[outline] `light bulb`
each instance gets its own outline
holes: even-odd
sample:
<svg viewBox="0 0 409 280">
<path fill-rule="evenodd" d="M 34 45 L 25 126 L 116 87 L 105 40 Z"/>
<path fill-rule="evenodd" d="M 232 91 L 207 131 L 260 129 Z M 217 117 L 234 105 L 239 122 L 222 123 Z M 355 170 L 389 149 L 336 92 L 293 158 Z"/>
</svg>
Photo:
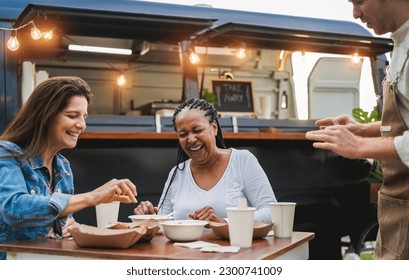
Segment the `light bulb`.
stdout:
<svg viewBox="0 0 409 280">
<path fill-rule="evenodd" d="M 279 59 L 280 61 L 283 60 L 285 52 L 285 50 L 281 50 L 279 54 Z"/>
<path fill-rule="evenodd" d="M 123 86 L 126 84 L 126 79 L 124 74 L 120 74 L 117 79 L 117 85 L 122 87 Z"/>
<path fill-rule="evenodd" d="M 359 63 L 361 58 L 360 57 L 358 53 L 359 52 L 355 52 L 352 56 L 351 59 L 354 64 L 358 64 Z"/>
<path fill-rule="evenodd" d="M 51 30 L 43 33 L 43 38 L 46 40 L 51 40 L 53 37 L 53 31 Z"/>
<path fill-rule="evenodd" d="M 42 33 L 35 25 L 33 21 L 32 25 L 33 27 L 31 29 L 31 35 L 32 39 L 37 40 L 41 39 Z"/>
<path fill-rule="evenodd" d="M 283 91 L 281 98 L 281 103 L 280 107 L 283 109 L 289 108 L 288 107 L 288 97 L 286 91 Z"/>
<path fill-rule="evenodd" d="M 190 50 L 189 59 L 192 64 L 198 64 L 200 62 L 200 58 L 195 52 L 191 51 Z"/>
<path fill-rule="evenodd" d="M 236 55 L 238 58 L 243 59 L 246 57 L 246 49 L 243 47 L 242 47 L 238 49 Z"/>
<path fill-rule="evenodd" d="M 17 51 L 19 48 L 20 44 L 18 40 L 17 39 L 17 32 L 16 30 L 12 30 L 10 38 L 7 43 L 7 46 L 9 50 L 13 51 Z"/>
</svg>

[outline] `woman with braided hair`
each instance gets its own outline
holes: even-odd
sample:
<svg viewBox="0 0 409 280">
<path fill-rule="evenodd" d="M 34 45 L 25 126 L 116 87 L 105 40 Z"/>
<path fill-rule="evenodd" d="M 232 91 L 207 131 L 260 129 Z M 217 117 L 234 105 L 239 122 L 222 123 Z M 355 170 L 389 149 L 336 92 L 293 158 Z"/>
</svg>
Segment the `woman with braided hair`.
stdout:
<svg viewBox="0 0 409 280">
<path fill-rule="evenodd" d="M 159 203 L 159 207 L 154 207 L 150 201 L 143 201 L 134 209 L 135 214 L 167 214 L 175 211 L 174 219 L 193 219 L 223 222 L 227 216 L 226 207 L 236 206 L 241 197 L 246 196 L 249 206 L 256 207 L 255 219 L 265 223 L 271 223 L 271 215 L 268 203 L 276 201 L 274 193 L 266 175 L 255 156 L 246 150 L 238 150 L 225 147 L 218 119 L 217 109 L 205 100 L 194 98 L 190 98 L 182 103 L 175 111 L 172 121 L 179 140 L 177 162 L 176 166 L 171 170 Z"/>
</svg>

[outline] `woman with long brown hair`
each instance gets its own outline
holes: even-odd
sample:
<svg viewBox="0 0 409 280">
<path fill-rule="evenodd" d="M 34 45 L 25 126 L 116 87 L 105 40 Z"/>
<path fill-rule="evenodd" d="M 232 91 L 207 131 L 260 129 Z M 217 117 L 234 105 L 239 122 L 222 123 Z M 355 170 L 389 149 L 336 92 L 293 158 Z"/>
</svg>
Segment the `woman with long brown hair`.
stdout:
<svg viewBox="0 0 409 280">
<path fill-rule="evenodd" d="M 43 82 L 36 87 L 27 101 L 14 118 L 0 137 L 0 242 L 5 243 L 20 240 L 39 238 L 43 236 L 64 237 L 70 236 L 69 229 L 76 226 L 72 214 L 87 207 L 118 200 L 127 203 L 136 202 L 136 187 L 129 179 L 113 179 L 92 191 L 80 194 L 74 194 L 73 174 L 67 159 L 58 152 L 62 150 L 75 148 L 80 135 L 86 128 L 87 109 L 92 97 L 88 84 L 79 77 L 54 77 Z M 5 259 L 6 252 L 0 252 L 0 259 Z"/>
</svg>

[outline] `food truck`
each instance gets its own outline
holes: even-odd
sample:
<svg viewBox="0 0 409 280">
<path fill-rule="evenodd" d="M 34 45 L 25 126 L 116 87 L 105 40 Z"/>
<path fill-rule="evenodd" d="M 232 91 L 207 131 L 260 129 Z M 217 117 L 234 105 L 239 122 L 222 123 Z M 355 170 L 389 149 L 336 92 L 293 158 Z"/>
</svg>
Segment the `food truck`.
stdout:
<svg viewBox="0 0 409 280">
<path fill-rule="evenodd" d="M 80 76 L 89 83 L 95 96 L 86 127 L 76 149 L 63 152 L 71 163 L 75 176 L 76 192 L 87 191 L 113 177 L 126 177 L 137 183 L 140 200 L 149 199 L 157 204 L 169 171 L 175 165 L 177 141 L 171 122 L 173 111 L 180 102 L 190 97 L 200 97 L 214 103 L 220 114 L 220 121 L 227 146 L 249 150 L 257 157 L 267 174 L 279 201 L 297 201 L 295 230 L 316 232 L 315 238 L 310 244 L 310 259 L 336 259 L 340 257 L 341 237 L 349 236 L 354 243 L 366 226 L 376 220 L 376 211 L 370 201 L 370 185 L 366 180 L 370 167 L 369 161 L 345 159 L 328 151 L 315 150 L 304 136 L 306 131 L 315 129 L 314 120 L 322 117 L 353 113 L 352 109 L 361 107 L 362 94 L 368 94 L 373 98 L 375 108 L 381 110 L 381 83 L 392 43 L 390 39 L 375 37 L 360 25 L 352 22 L 220 9 L 200 5 L 192 6 L 124 0 L 115 1 L 3 0 L 0 4 L 0 133 L 4 129 L 28 97 L 35 86 L 48 77 L 64 75 Z M 95 209 L 86 209 L 75 215 L 77 222 L 95 224 Z M 121 205 L 120 220 L 127 220 L 133 209 L 133 205 Z M 305 64 L 308 58 L 317 56 L 311 67 Z"/>
</svg>

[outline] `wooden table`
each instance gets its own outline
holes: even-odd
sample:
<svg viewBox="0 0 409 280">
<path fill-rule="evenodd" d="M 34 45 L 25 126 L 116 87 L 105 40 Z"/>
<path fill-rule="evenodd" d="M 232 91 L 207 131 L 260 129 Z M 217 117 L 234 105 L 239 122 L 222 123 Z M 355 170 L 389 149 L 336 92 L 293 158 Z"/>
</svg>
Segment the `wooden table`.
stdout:
<svg viewBox="0 0 409 280">
<path fill-rule="evenodd" d="M 314 233 L 300 232 L 294 232 L 292 238 L 284 239 L 275 238 L 271 236 L 261 239 L 254 240 L 251 248 L 243 248 L 237 253 L 214 253 L 202 252 L 198 249 L 192 249 L 174 246 L 174 242 L 170 241 L 162 234 L 158 234 L 148 243 L 137 243 L 132 247 L 125 249 L 92 248 L 78 247 L 74 240 L 64 239 L 60 240 L 50 239 L 42 239 L 14 242 L 0 245 L 0 251 L 7 251 L 7 259 L 28 259 L 32 260 L 39 259 L 109 259 L 130 260 L 134 259 L 147 260 L 199 260 L 203 259 L 214 260 L 220 259 L 231 260 L 252 260 L 275 259 L 296 259 L 303 260 L 308 259 L 308 242 L 314 238 Z M 206 229 L 201 240 L 227 246 L 229 245 L 229 241 L 218 238 L 208 229 Z"/>
</svg>

